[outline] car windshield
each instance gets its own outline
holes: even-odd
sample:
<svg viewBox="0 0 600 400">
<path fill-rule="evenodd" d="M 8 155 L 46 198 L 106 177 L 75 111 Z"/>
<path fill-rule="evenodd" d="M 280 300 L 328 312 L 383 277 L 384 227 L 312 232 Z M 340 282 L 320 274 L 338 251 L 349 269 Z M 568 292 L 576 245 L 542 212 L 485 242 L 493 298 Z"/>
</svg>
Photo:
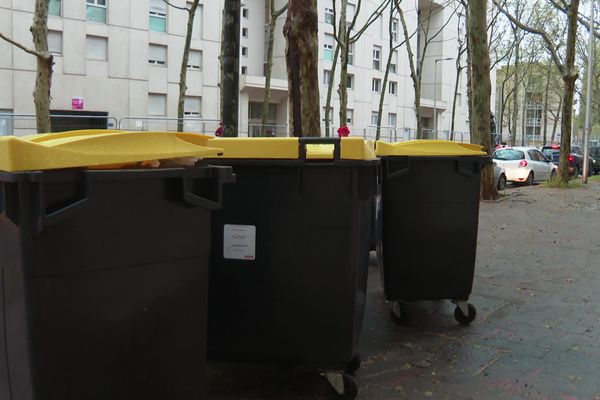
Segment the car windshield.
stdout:
<svg viewBox="0 0 600 400">
<path fill-rule="evenodd" d="M 543 150 L 543 154 L 548 158 L 553 161 L 557 161 L 559 160 L 560 152 L 558 149 L 548 148 L 544 148 Z"/>
<path fill-rule="evenodd" d="M 493 159 L 504 160 L 520 160 L 525 158 L 524 153 L 525 152 L 517 150 L 511 149 L 498 149 L 500 150 L 496 150 L 493 154 Z"/>
</svg>

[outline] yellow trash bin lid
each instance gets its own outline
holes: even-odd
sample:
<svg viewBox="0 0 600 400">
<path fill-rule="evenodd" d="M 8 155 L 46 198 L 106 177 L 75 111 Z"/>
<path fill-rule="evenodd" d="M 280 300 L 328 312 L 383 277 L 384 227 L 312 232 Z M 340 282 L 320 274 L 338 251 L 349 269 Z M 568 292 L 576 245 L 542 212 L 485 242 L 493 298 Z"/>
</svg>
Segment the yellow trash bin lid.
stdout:
<svg viewBox="0 0 600 400">
<path fill-rule="evenodd" d="M 118 167 L 138 162 L 193 157 L 198 158 L 215 157 L 222 153 L 221 149 L 208 147 L 209 137 L 192 133 L 168 132 L 141 132 L 94 130 L 82 130 L 20 137 L 10 136 L 0 137 L 0 170 L 9 172 L 20 171 L 57 169 L 77 167 L 98 167 L 107 166 Z"/>
<path fill-rule="evenodd" d="M 250 159 L 259 160 L 263 159 L 296 160 L 300 158 L 300 138 L 292 137 L 288 138 L 210 138 L 208 145 L 223 149 L 222 159 Z M 360 138 L 349 138 L 345 137 L 340 140 L 340 160 L 372 160 L 376 158 L 373 147 Z M 335 143 L 310 143 L 321 140 L 333 142 L 338 139 L 326 138 L 304 138 L 306 145 L 306 160 L 334 160 Z"/>
<path fill-rule="evenodd" d="M 440 140 L 415 140 L 406 142 L 390 143 L 381 141 L 377 141 L 375 151 L 378 156 L 483 156 L 487 155 L 483 147 L 479 145 Z"/>
</svg>

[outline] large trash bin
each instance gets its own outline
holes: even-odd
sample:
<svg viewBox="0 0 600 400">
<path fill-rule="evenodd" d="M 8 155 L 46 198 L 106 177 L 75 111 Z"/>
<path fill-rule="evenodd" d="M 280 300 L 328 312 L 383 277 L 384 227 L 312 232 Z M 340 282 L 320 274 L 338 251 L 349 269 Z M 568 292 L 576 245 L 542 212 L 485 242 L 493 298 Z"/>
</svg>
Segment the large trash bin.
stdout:
<svg viewBox="0 0 600 400">
<path fill-rule="evenodd" d="M 66 400 L 203 399 L 205 390 L 206 318 L 211 209 L 220 208 L 221 183 L 232 179 L 231 170 L 225 167 L 198 166 L 190 168 L 110 169 L 107 164 L 121 165 L 162 158 L 215 156 L 220 151 L 192 144 L 171 133 L 99 133 L 86 131 L 34 136 L 25 140 L 13 137 L 0 139 L 0 253 L 0 400 Z M 57 168 L 90 164 L 105 169 Z"/>
<path fill-rule="evenodd" d="M 452 299 L 456 304 L 455 317 L 462 324 L 470 323 L 475 317 L 476 310 L 468 301 L 473 281 L 477 240 L 480 191 L 480 175 L 482 167 L 491 161 L 481 146 L 454 142 L 433 140 L 419 140 L 392 144 L 377 141 L 376 152 L 381 159 L 380 179 L 382 196 L 382 213 L 380 217 L 382 236 L 378 254 L 381 263 L 384 288 L 387 299 L 392 302 L 392 311 L 398 318 L 404 318 L 401 301 Z"/>
<path fill-rule="evenodd" d="M 356 387 L 350 376 L 341 372 L 358 368 L 358 346 L 364 311 L 372 205 L 375 192 L 377 162 L 372 148 L 368 148 L 361 138 L 276 138 L 254 139 L 216 139 L 210 142 L 211 146 L 224 148 L 224 159 L 210 159 L 211 163 L 231 165 L 236 175 L 236 184 L 224 188 L 223 209 L 214 214 L 210 272 L 208 340 L 209 359 L 242 361 L 299 362 L 332 373 L 326 374 L 338 392 L 348 397 L 356 396 Z"/>
</svg>

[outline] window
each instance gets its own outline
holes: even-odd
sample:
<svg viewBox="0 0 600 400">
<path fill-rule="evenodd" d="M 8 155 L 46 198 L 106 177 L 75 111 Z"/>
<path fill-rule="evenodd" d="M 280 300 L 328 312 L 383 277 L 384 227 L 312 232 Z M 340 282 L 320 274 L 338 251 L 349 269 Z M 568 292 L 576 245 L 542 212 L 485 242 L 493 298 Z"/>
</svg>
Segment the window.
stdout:
<svg viewBox="0 0 600 400">
<path fill-rule="evenodd" d="M 192 117 L 199 117 L 202 115 L 201 108 L 201 97 L 193 96 L 185 96 L 184 103 L 184 115 Z"/>
<path fill-rule="evenodd" d="M 2 115 L 5 114 L 13 114 L 13 110 L 9 109 L 0 109 L 0 136 L 6 136 L 14 134 L 13 129 L 13 115 Z"/>
<path fill-rule="evenodd" d="M 48 49 L 53 55 L 62 56 L 62 32 L 49 30 L 47 38 L 48 42 Z"/>
<path fill-rule="evenodd" d="M 148 115 L 159 115 L 163 116 L 166 115 L 166 94 L 160 94 L 150 93 L 148 96 Z"/>
<path fill-rule="evenodd" d="M 334 39 L 333 35 L 329 34 L 325 34 L 324 39 L 324 59 L 327 61 L 333 61 L 333 57 L 334 51 L 333 52 L 334 44 Z"/>
<path fill-rule="evenodd" d="M 105 37 L 90 36 L 86 36 L 86 55 L 87 59 L 91 60 L 95 60 L 106 61 L 107 57 L 108 39 Z"/>
<path fill-rule="evenodd" d="M 347 109 L 346 114 L 346 122 L 348 125 L 352 125 L 353 123 L 353 110 L 351 109 Z"/>
<path fill-rule="evenodd" d="M 353 65 L 354 47 L 354 43 L 350 43 L 348 47 L 348 65 Z"/>
<path fill-rule="evenodd" d="M 327 85 L 326 86 L 331 84 L 331 71 L 329 70 L 324 70 L 323 73 L 323 85 Z"/>
<path fill-rule="evenodd" d="M 86 0 L 86 20 L 93 22 L 106 23 L 107 7 L 107 0 Z"/>
<path fill-rule="evenodd" d="M 192 39 L 202 39 L 202 33 L 203 11 L 203 5 L 198 3 L 194 17 L 193 25 L 192 30 Z M 187 2 L 187 8 L 190 9 L 192 8 L 192 2 Z"/>
<path fill-rule="evenodd" d="M 388 126 L 394 128 L 396 127 L 397 116 L 396 113 L 388 113 Z"/>
<path fill-rule="evenodd" d="M 381 57 L 381 47 L 379 46 L 374 46 L 373 49 L 373 69 L 376 70 L 380 70 L 380 69 L 381 61 L 380 63 Z"/>
<path fill-rule="evenodd" d="M 324 17 L 325 23 L 333 25 L 334 21 L 334 12 L 332 8 L 327 8 L 326 6 L 325 11 L 325 15 Z"/>
<path fill-rule="evenodd" d="M 247 57 L 248 55 L 248 48 L 246 47 L 242 47 L 241 50 L 242 56 L 243 56 Z"/>
<path fill-rule="evenodd" d="M 249 10 L 247 8 L 243 8 L 242 10 L 242 14 L 243 18 L 244 18 L 248 19 L 249 17 Z"/>
<path fill-rule="evenodd" d="M 244 38 L 248 38 L 248 28 L 242 28 L 242 35 Z"/>
<path fill-rule="evenodd" d="M 162 65 L 166 65 L 167 59 L 167 46 L 154 44 L 149 44 L 149 56 L 148 60 L 149 64 Z"/>
<path fill-rule="evenodd" d="M 461 102 L 462 98 L 461 93 L 457 93 L 456 98 L 456 104 L 459 106 L 461 106 Z"/>
<path fill-rule="evenodd" d="M 353 20 L 355 13 L 356 7 L 354 4 L 348 3 L 347 6 L 346 18 L 348 23 L 351 23 Z"/>
<path fill-rule="evenodd" d="M 397 51 L 394 51 L 390 64 L 389 72 L 395 74 L 397 74 Z"/>
<path fill-rule="evenodd" d="M 373 78 L 372 81 L 372 91 L 376 93 L 379 93 L 381 88 L 381 80 L 377 78 Z"/>
<path fill-rule="evenodd" d="M 396 95 L 397 91 L 397 82 L 390 81 L 388 84 L 388 93 L 391 95 Z"/>
<path fill-rule="evenodd" d="M 374 111 L 371 114 L 371 125 L 373 126 L 377 126 L 378 124 L 379 116 L 378 112 Z"/>
<path fill-rule="evenodd" d="M 396 42 L 398 41 L 398 21 L 397 19 L 393 19 L 391 28 L 392 36 L 393 41 Z"/>
<path fill-rule="evenodd" d="M 55 16 L 61 16 L 61 0 L 50 0 L 49 3 L 48 15 Z"/>
<path fill-rule="evenodd" d="M 160 0 L 150 0 L 149 7 L 149 30 L 157 32 L 166 32 L 167 18 L 167 5 L 164 1 Z"/>
<path fill-rule="evenodd" d="M 246 75 L 247 73 L 247 68 L 246 66 L 242 66 L 241 69 L 241 73 L 242 75 Z"/>
<path fill-rule="evenodd" d="M 354 87 L 354 75 L 350 74 L 347 74 L 347 88 L 349 89 L 353 89 Z"/>
<path fill-rule="evenodd" d="M 202 70 L 202 51 L 196 50 L 190 50 L 189 56 L 188 63 L 187 67 L 190 69 L 197 70 Z"/>
</svg>

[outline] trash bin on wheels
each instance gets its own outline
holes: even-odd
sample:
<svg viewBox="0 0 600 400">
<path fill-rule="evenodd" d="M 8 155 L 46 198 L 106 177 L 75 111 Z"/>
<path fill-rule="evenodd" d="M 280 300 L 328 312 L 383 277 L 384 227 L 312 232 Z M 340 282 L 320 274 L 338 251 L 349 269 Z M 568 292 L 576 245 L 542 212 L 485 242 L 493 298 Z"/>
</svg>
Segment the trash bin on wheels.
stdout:
<svg viewBox="0 0 600 400">
<path fill-rule="evenodd" d="M 482 146 L 438 140 L 419 140 L 393 144 L 377 141 L 376 152 L 381 159 L 380 181 L 382 194 L 382 213 L 379 217 L 382 236 L 378 251 L 384 288 L 387 300 L 392 301 L 392 313 L 399 318 L 403 318 L 403 301 L 451 299 L 457 306 L 454 315 L 459 324 L 467 324 L 475 320 L 476 308 L 467 302 L 472 289 L 476 252 L 480 193 L 480 176 L 482 167 L 490 161 Z"/>
<path fill-rule="evenodd" d="M 232 361 L 297 363 L 311 366 L 325 374 L 336 391 L 345 398 L 354 398 L 358 389 L 349 373 L 359 368 L 358 347 L 364 311 L 370 234 L 372 200 L 375 193 L 377 161 L 372 150 L 360 138 L 275 138 L 253 139 L 217 139 L 210 141 L 211 146 L 224 148 L 224 159 L 208 160 L 214 164 L 231 165 L 236 175 L 236 184 L 224 188 L 223 209 L 214 215 L 210 270 L 208 344 L 209 359 Z"/>
<path fill-rule="evenodd" d="M 0 320 L 0 400 L 64 400 L 205 399 L 206 315 L 211 211 L 220 207 L 221 184 L 232 179 L 231 170 L 225 167 L 202 166 L 187 168 L 140 168 L 138 162 L 170 158 L 215 156 L 220 150 L 194 145 L 182 138 L 186 135 L 161 132 L 101 132 L 85 131 L 31 136 L 25 139 L 14 137 L 0 137 L 0 308 L 4 317 Z M 90 165 L 100 169 L 83 168 Z"/>
</svg>

